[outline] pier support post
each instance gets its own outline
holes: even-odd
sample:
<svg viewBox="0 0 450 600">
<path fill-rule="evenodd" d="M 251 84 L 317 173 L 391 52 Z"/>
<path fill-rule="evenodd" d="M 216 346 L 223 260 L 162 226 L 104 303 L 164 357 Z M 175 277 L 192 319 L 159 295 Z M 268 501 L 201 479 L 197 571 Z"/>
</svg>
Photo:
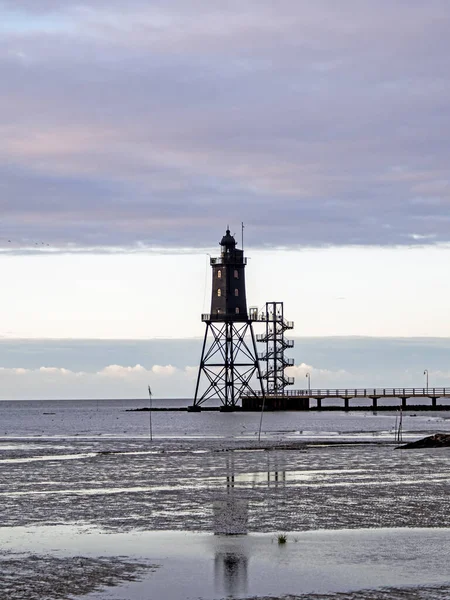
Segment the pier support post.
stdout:
<svg viewBox="0 0 450 600">
<path fill-rule="evenodd" d="M 347 411 L 349 410 L 349 398 L 345 397 L 347 398 L 344 398 L 344 410 Z"/>
<path fill-rule="evenodd" d="M 317 400 L 317 409 L 320 410 L 322 409 L 322 399 L 320 398 L 315 399 Z"/>
<path fill-rule="evenodd" d="M 432 404 L 431 404 L 433 408 L 434 406 L 434 409 L 437 405 L 437 397 L 432 397 L 431 400 L 432 400 Z"/>
<path fill-rule="evenodd" d="M 402 409 L 406 409 L 407 407 L 406 400 L 407 402 L 407 397 L 401 397 L 402 403 Z"/>
<path fill-rule="evenodd" d="M 377 409 L 377 403 L 378 397 L 374 397 L 370 398 L 372 399 L 372 407 L 375 412 Z"/>
</svg>

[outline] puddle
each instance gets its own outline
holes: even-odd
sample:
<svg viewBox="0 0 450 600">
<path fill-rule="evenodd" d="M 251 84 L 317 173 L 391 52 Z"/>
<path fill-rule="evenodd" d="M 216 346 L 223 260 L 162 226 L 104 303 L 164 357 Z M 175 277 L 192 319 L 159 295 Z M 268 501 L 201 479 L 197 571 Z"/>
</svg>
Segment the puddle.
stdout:
<svg viewBox="0 0 450 600">
<path fill-rule="evenodd" d="M 143 487 L 136 486 L 124 488 L 119 487 L 115 488 L 102 487 L 87 489 L 72 489 L 50 490 L 33 490 L 22 492 L 4 492 L 0 493 L 0 496 L 9 496 L 7 497 L 22 496 L 51 495 L 60 494 L 64 495 L 69 494 L 80 496 L 105 495 L 118 494 L 129 494 L 145 492 L 156 492 L 173 490 L 173 486 L 149 486 Z M 186 489 L 189 487 L 180 485 L 176 487 L 179 490 Z"/>
<path fill-rule="evenodd" d="M 344 474 L 360 473 L 364 471 L 360 469 L 339 470 L 339 469 L 328 470 L 305 470 L 301 471 L 297 470 L 292 470 L 288 471 L 284 470 L 276 471 L 278 470 L 260 472 L 246 473 L 239 473 L 234 475 L 234 483 L 267 483 L 275 481 L 293 482 L 298 481 L 300 482 L 309 481 L 328 475 L 337 476 Z"/>
<path fill-rule="evenodd" d="M 165 532 L 146 532 L 123 534 L 107 534 L 95 528 L 66 527 L 0 528 L 0 546 L 4 551 L 43 555 L 59 561 L 81 555 L 87 560 L 120 556 L 125 563 L 160 565 L 159 569 L 142 573 L 140 581 L 115 582 L 115 587 L 86 594 L 78 599 L 145 600 L 149 598 L 185 599 L 199 598 L 210 600 L 226 597 L 241 598 L 259 596 L 281 597 L 289 595 L 342 593 L 393 586 L 445 586 L 449 591 L 448 556 L 450 549 L 450 531 L 446 529 L 397 529 L 320 531 L 287 533 L 287 544 L 279 546 L 275 534 L 253 534 L 245 536 L 216 536 L 207 533 Z M 46 569 L 52 568 L 50 560 L 47 567 L 44 562 L 40 577 L 47 577 Z M 0 597 L 5 597 L 2 591 L 0 581 Z M 48 598 L 57 598 L 49 593 Z"/>
<path fill-rule="evenodd" d="M 0 463 L 6 464 L 9 463 L 28 463 L 32 462 L 53 461 L 74 460 L 78 460 L 95 457 L 98 453 L 86 453 L 88 454 L 56 455 L 47 455 L 36 457 L 20 458 L 0 459 Z"/>
</svg>

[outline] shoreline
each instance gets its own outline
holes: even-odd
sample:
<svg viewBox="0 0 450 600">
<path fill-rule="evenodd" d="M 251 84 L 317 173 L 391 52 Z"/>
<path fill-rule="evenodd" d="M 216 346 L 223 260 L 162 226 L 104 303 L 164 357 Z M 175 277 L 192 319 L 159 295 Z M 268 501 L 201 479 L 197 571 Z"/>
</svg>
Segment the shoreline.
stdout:
<svg viewBox="0 0 450 600">
<path fill-rule="evenodd" d="M 379 406 L 375 409 L 371 406 L 353 406 L 346 410 L 346 409 L 340 406 L 322 406 L 321 408 L 313 407 L 307 409 L 287 410 L 281 410 L 265 409 L 263 413 L 285 413 L 289 412 L 302 413 L 343 412 L 347 413 L 352 412 L 369 412 L 373 413 L 384 412 L 394 412 L 401 408 L 397 405 L 390 405 L 386 406 Z M 188 407 L 148 407 L 125 409 L 125 412 L 212 412 L 230 412 L 253 413 L 260 413 L 261 409 L 244 409 L 239 406 L 235 407 L 234 411 L 223 411 L 221 407 L 215 406 L 213 407 L 203 407 L 198 411 L 190 411 Z M 409 405 L 405 408 L 403 408 L 403 412 L 407 413 L 412 411 L 423 412 L 446 412 L 450 411 L 450 405 L 438 405 L 434 406 L 426 405 Z"/>
</svg>

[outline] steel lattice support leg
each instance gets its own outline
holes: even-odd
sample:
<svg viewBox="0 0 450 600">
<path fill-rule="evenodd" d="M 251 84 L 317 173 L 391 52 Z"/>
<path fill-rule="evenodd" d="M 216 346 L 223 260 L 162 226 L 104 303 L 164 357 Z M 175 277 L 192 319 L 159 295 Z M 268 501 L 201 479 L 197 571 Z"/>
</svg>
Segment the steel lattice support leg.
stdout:
<svg viewBox="0 0 450 600">
<path fill-rule="evenodd" d="M 190 410 L 199 410 L 201 405 L 209 400 L 215 399 L 220 401 L 223 410 L 235 410 L 243 393 L 247 396 L 257 396 L 252 386 L 256 377 L 257 381 L 256 385 L 263 393 L 261 374 L 257 356 L 256 342 L 251 321 L 237 322 L 230 321 L 220 322 L 207 321 L 206 328 L 196 386 L 194 402 Z M 206 389 L 200 395 L 200 387 L 203 380 L 206 384 Z"/>
</svg>

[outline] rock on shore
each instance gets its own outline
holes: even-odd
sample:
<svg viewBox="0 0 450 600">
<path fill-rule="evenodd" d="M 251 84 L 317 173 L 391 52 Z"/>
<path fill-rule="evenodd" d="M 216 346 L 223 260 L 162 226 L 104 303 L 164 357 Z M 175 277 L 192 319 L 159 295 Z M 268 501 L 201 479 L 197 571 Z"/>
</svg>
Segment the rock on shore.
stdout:
<svg viewBox="0 0 450 600">
<path fill-rule="evenodd" d="M 404 445 L 397 447 L 401 449 L 426 448 L 450 447 L 450 434 L 437 433 L 437 434 L 423 438 L 417 441 L 408 443 Z"/>
</svg>

